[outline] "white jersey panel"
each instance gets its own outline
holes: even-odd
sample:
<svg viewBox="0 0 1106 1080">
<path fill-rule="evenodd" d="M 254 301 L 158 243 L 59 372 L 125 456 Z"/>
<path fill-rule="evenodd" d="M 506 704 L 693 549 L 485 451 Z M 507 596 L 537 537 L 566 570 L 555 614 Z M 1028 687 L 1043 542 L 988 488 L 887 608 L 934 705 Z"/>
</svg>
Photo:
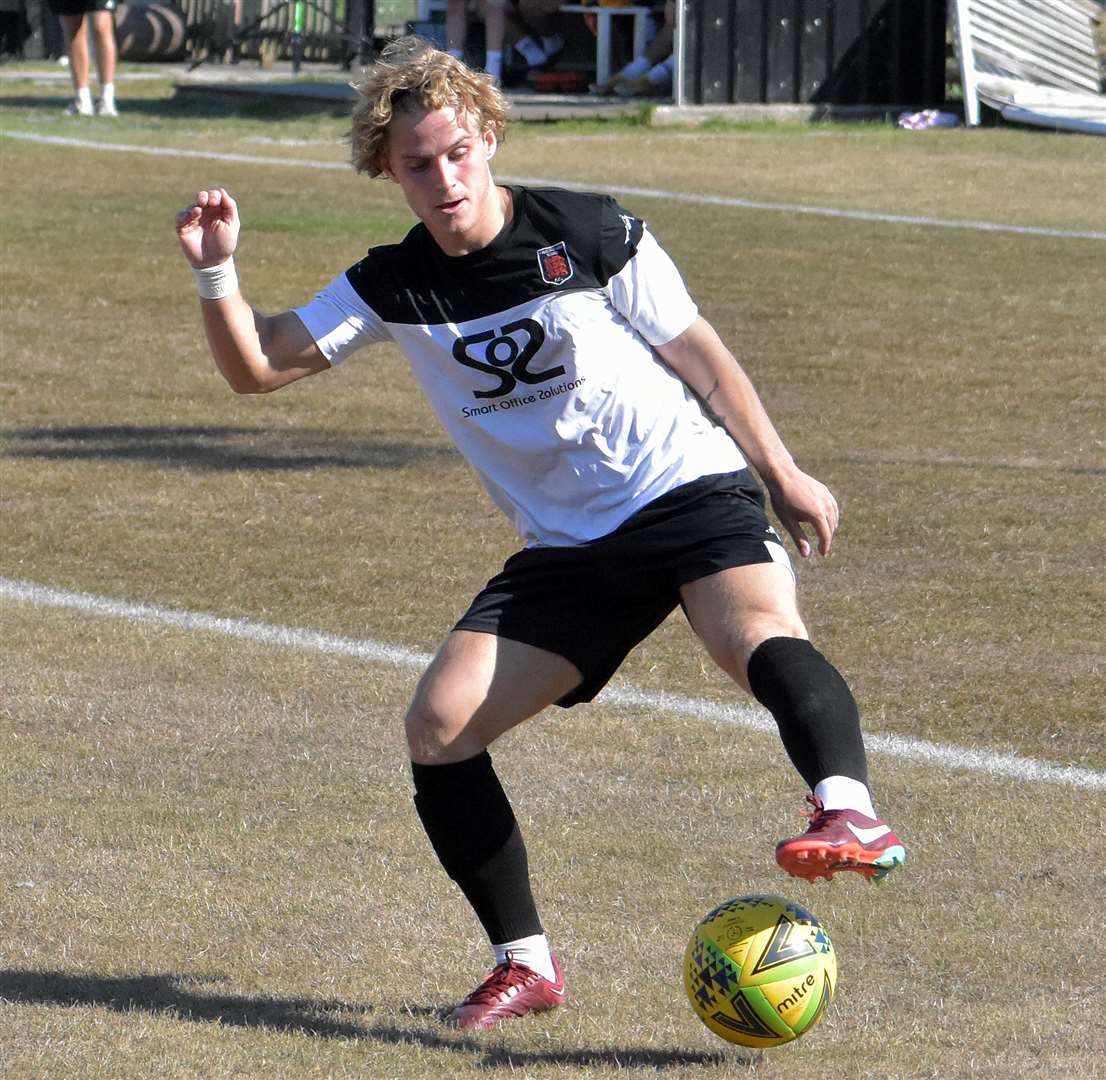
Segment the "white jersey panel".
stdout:
<svg viewBox="0 0 1106 1080">
<path fill-rule="evenodd" d="M 698 311 L 675 264 L 644 225 L 635 256 L 607 283 L 607 292 L 615 309 L 635 328 L 650 345 L 657 346 L 668 343 L 688 329 L 698 316 Z"/>
<path fill-rule="evenodd" d="M 306 305 L 293 309 L 315 341 L 325 359 L 334 367 L 365 345 L 391 339 L 386 326 L 377 314 L 362 300 L 343 273 L 335 278 Z"/>
</svg>

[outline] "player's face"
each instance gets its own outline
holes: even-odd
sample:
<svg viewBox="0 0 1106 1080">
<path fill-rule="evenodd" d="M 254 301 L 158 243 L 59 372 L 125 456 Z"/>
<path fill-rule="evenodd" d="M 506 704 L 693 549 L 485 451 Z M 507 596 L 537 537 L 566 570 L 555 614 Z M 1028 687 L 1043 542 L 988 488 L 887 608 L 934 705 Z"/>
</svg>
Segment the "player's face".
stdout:
<svg viewBox="0 0 1106 1080">
<path fill-rule="evenodd" d="M 411 209 L 421 219 L 441 248 L 449 255 L 459 255 L 478 250 L 492 241 L 504 224 L 503 198 L 492 180 L 488 164 L 498 144 L 492 131 L 480 133 L 474 122 L 450 107 L 430 111 L 406 111 L 396 114 L 388 128 L 387 174 L 400 185 Z"/>
</svg>

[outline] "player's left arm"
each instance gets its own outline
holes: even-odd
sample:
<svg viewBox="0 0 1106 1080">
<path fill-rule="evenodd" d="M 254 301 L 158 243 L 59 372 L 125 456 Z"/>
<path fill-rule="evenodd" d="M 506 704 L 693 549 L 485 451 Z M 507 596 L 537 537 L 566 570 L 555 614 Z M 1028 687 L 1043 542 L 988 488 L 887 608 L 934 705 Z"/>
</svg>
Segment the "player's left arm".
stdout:
<svg viewBox="0 0 1106 1080">
<path fill-rule="evenodd" d="M 813 529 L 821 555 L 828 555 L 839 520 L 839 506 L 827 487 L 798 468 L 771 421 L 750 380 L 709 322 L 699 316 L 684 332 L 665 344 L 654 347 L 668 366 L 685 382 L 712 416 L 735 441 L 766 484 L 775 513 L 805 559 L 813 550 L 804 530 L 804 523 Z"/>
</svg>

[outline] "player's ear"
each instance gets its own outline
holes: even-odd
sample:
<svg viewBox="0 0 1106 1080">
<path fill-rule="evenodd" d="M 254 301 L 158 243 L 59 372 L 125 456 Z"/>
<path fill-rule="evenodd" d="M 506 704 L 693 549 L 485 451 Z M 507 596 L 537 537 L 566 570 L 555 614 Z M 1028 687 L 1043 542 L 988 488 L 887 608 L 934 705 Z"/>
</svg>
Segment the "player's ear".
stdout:
<svg viewBox="0 0 1106 1080">
<path fill-rule="evenodd" d="M 489 128 L 484 131 L 482 136 L 486 150 L 486 157 L 489 161 L 494 156 L 498 148 L 499 142 L 494 130 Z"/>
</svg>

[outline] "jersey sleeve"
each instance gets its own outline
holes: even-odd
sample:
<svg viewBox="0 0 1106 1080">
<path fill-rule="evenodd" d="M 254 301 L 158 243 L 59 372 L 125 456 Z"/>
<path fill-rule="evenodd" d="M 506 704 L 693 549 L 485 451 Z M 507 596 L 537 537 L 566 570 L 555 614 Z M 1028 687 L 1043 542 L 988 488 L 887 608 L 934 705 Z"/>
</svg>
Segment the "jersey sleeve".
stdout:
<svg viewBox="0 0 1106 1080">
<path fill-rule="evenodd" d="M 683 333 L 698 317 L 698 309 L 674 263 L 646 227 L 644 222 L 623 210 L 613 199 L 605 210 L 602 231 L 603 262 L 608 275 L 606 290 L 613 306 L 651 346 L 664 345 Z"/>
<path fill-rule="evenodd" d="M 320 351 L 331 366 L 335 366 L 366 345 L 391 339 L 383 320 L 362 298 L 350 282 L 348 273 L 343 273 L 331 281 L 306 305 L 293 309 L 311 335 Z"/>
</svg>

